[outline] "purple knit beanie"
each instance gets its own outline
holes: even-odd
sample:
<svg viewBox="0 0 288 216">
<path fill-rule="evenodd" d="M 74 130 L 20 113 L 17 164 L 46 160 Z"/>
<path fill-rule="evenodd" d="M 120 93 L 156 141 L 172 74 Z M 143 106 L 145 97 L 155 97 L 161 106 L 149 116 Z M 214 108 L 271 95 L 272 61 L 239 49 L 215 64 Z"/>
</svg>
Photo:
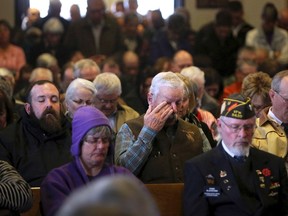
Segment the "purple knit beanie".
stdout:
<svg viewBox="0 0 288 216">
<path fill-rule="evenodd" d="M 78 108 L 74 114 L 74 116 L 72 122 L 72 139 L 71 154 L 74 156 L 79 156 L 81 151 L 80 150 L 80 144 L 83 138 L 88 131 L 93 128 L 99 126 L 110 126 L 108 118 L 99 110 L 97 108 L 90 106 L 84 106 L 79 108 Z"/>
</svg>

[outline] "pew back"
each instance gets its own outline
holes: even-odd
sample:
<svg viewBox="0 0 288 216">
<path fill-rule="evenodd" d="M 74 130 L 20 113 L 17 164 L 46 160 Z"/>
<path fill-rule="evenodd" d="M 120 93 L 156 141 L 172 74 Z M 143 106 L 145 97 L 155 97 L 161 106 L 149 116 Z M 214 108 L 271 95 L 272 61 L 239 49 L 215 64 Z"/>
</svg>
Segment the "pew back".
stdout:
<svg viewBox="0 0 288 216">
<path fill-rule="evenodd" d="M 183 210 L 182 206 L 183 200 L 183 196 L 184 184 L 182 183 L 172 183 L 170 184 L 146 184 L 146 186 L 154 198 L 162 216 L 182 216 L 183 214 Z"/>
<path fill-rule="evenodd" d="M 149 191 L 154 198 L 162 216 L 182 216 L 183 214 L 182 206 L 183 200 L 183 194 L 184 184 L 182 183 L 174 183 L 172 184 L 146 184 L 146 186 Z M 21 214 L 21 216 L 40 216 L 40 188 L 38 187 L 34 187 L 36 188 L 32 188 L 33 198 L 33 204 L 32 208 L 28 211 L 24 213 Z"/>
</svg>

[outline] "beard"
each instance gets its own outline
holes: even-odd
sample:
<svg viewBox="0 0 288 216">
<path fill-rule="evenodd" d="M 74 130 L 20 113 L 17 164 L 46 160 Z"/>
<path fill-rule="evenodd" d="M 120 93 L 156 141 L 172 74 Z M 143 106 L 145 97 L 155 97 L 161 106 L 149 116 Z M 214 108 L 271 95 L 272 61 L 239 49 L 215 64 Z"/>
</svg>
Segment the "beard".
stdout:
<svg viewBox="0 0 288 216">
<path fill-rule="evenodd" d="M 236 145 L 229 147 L 229 150 L 234 154 L 237 156 L 244 156 L 248 154 L 250 148 L 249 144 L 247 145 Z"/>
<path fill-rule="evenodd" d="M 61 120 L 60 115 L 56 113 L 56 111 L 51 108 L 47 108 L 42 114 L 39 119 L 36 116 L 32 107 L 31 110 L 30 116 L 32 120 L 33 121 L 37 123 L 39 123 L 38 124 L 42 130 L 50 134 L 54 133 L 60 130 L 61 130 L 62 126 L 61 125 Z"/>
</svg>

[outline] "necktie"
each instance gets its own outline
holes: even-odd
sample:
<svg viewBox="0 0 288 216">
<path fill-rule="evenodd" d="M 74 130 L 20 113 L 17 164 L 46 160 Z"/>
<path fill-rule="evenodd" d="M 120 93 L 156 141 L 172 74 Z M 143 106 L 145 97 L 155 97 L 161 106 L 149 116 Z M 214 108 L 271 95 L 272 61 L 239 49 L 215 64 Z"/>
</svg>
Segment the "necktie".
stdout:
<svg viewBox="0 0 288 216">
<path fill-rule="evenodd" d="M 282 123 L 281 126 L 283 126 L 286 136 L 288 136 L 288 123 Z"/>
<path fill-rule="evenodd" d="M 248 156 L 236 156 L 235 154 L 234 159 L 238 162 L 244 163 L 246 161 L 247 157 Z"/>
</svg>

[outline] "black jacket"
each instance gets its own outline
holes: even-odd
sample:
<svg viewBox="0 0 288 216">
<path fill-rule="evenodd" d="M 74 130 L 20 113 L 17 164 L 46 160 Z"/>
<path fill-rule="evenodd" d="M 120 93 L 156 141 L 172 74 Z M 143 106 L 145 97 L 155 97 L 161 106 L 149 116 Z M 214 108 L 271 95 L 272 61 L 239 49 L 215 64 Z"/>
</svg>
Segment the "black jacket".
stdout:
<svg viewBox="0 0 288 216">
<path fill-rule="evenodd" d="M 190 160 L 185 164 L 184 175 L 184 216 L 226 216 L 230 215 L 237 216 L 283 216 L 288 214 L 288 184 L 287 175 L 283 159 L 263 151 L 251 147 L 249 156 L 250 164 L 249 175 L 242 176 L 246 184 L 252 183 L 248 187 L 253 187 L 255 192 L 253 197 L 258 197 L 259 207 L 252 211 L 245 202 L 241 194 L 238 182 L 230 164 L 230 160 L 228 154 L 224 151 L 221 142 L 216 148 Z M 243 172 L 237 172 L 237 175 L 243 175 Z"/>
<path fill-rule="evenodd" d="M 39 186 L 44 178 L 50 170 L 71 161 L 72 157 L 70 155 L 71 135 L 70 128 L 66 126 L 67 122 L 65 118 L 63 118 L 62 126 L 62 130 L 53 134 L 45 134 L 43 130 L 41 130 L 39 126 L 30 120 L 29 116 L 23 108 L 20 119 L 0 132 L 0 159 L 9 162 L 22 176 L 31 186 Z"/>
</svg>

